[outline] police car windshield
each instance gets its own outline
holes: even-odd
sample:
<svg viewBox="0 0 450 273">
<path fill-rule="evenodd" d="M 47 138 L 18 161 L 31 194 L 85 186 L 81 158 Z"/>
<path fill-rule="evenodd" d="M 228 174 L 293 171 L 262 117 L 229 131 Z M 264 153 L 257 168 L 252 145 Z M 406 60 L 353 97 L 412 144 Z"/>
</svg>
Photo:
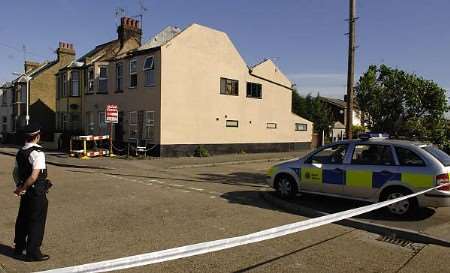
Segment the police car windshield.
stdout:
<svg viewBox="0 0 450 273">
<path fill-rule="evenodd" d="M 446 153 L 441 150 L 435 146 L 431 145 L 426 146 L 422 147 L 424 150 L 428 152 L 437 159 L 445 166 L 450 166 L 450 156 Z"/>
</svg>

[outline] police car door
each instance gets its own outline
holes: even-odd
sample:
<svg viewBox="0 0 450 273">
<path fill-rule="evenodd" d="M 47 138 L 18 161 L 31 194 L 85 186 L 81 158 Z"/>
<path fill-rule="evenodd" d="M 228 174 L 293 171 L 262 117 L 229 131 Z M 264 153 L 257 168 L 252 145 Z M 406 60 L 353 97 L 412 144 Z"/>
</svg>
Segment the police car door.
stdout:
<svg viewBox="0 0 450 273">
<path fill-rule="evenodd" d="M 399 169 L 395 162 L 392 145 L 388 144 L 374 143 L 355 143 L 350 163 L 346 168 L 346 175 L 344 191 L 344 195 L 351 197 L 363 199 L 368 199 L 376 195 L 379 189 L 388 181 L 400 179 Z"/>
<path fill-rule="evenodd" d="M 300 169 L 300 190 L 314 192 L 320 192 L 334 194 L 342 194 L 345 178 L 344 174 L 343 164 L 348 148 L 348 144 L 344 144 L 336 144 L 324 147 L 306 159 Z"/>
</svg>

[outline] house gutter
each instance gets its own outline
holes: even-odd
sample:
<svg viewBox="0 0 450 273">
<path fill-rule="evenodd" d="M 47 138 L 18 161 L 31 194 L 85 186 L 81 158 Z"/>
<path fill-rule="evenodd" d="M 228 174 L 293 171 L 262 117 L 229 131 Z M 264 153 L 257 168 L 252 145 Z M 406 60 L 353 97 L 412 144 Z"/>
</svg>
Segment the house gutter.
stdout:
<svg viewBox="0 0 450 273">
<path fill-rule="evenodd" d="M 249 73 L 250 75 L 262 80 L 263 80 L 276 85 L 287 89 L 291 91 L 293 91 L 295 90 L 291 87 L 289 87 L 285 85 L 278 83 L 263 77 L 259 76 L 255 74 L 254 75 L 251 68 L 249 68 Z"/>
</svg>

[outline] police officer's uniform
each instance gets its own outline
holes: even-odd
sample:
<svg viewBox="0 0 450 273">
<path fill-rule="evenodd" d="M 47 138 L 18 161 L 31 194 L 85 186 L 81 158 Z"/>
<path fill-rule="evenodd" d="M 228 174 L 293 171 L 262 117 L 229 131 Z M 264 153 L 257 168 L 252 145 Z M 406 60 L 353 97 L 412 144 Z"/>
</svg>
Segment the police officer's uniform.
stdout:
<svg viewBox="0 0 450 273">
<path fill-rule="evenodd" d="M 33 260 L 43 260 L 48 259 L 48 255 L 44 255 L 39 251 L 43 240 L 47 214 L 48 202 L 46 195 L 48 189 L 47 172 L 44 153 L 41 146 L 33 143 L 26 143 L 17 153 L 16 158 L 17 174 L 19 179 L 23 184 L 31 175 L 33 170 L 40 170 L 38 178 L 26 191 L 21 197 L 19 210 L 15 227 L 15 253 L 19 254 L 26 249 L 26 258 Z"/>
</svg>

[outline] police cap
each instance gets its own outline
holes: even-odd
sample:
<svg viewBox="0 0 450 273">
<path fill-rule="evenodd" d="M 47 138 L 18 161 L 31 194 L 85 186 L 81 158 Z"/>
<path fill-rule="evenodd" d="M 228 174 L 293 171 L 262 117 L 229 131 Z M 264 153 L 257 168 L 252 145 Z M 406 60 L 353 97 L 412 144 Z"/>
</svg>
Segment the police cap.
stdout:
<svg viewBox="0 0 450 273">
<path fill-rule="evenodd" d="M 38 124 L 32 123 L 27 125 L 23 128 L 23 133 L 28 136 L 33 136 L 39 134 L 40 134 L 40 126 Z"/>
</svg>

